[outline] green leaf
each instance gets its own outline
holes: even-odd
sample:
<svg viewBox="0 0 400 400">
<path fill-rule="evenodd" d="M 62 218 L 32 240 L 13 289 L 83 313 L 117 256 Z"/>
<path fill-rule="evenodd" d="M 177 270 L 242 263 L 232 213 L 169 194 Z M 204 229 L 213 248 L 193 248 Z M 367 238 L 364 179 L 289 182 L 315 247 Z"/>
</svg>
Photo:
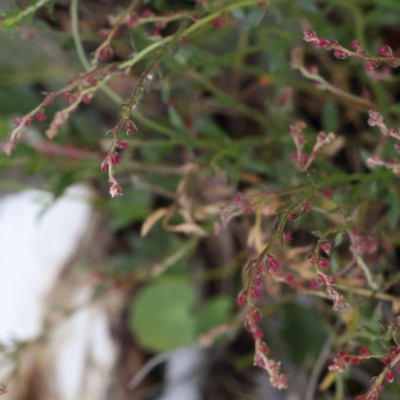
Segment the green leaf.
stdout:
<svg viewBox="0 0 400 400">
<path fill-rule="evenodd" d="M 192 311 L 192 309 L 197 299 L 196 293 L 191 285 L 186 282 L 178 282 L 166 281 L 152 284 L 144 288 L 134 300 L 131 306 L 129 322 L 132 329 L 142 346 L 151 351 L 160 352 L 169 351 L 179 347 L 191 344 L 196 338 L 196 319 Z"/>
<path fill-rule="evenodd" d="M 197 325 L 197 331 L 199 334 L 203 334 L 207 332 L 212 328 L 218 325 L 222 324 L 228 320 L 231 314 L 232 306 L 232 298 L 224 296 L 220 296 L 212 299 L 205 305 L 199 316 L 199 319 Z"/>
<path fill-rule="evenodd" d="M 330 133 L 328 132 L 333 132 L 337 131 L 340 119 L 337 107 L 334 103 L 330 102 L 327 102 L 324 108 L 323 107 L 322 118 L 323 128 L 325 132 Z"/>
<path fill-rule="evenodd" d="M 176 110 L 173 106 L 169 106 L 168 109 L 169 118 L 172 125 L 174 127 L 179 130 L 183 132 L 187 132 L 187 128 L 182 119 Z"/>
<path fill-rule="evenodd" d="M 327 331 L 326 326 L 317 313 L 316 309 L 292 304 L 287 304 L 285 307 L 286 315 L 285 324 L 282 333 L 286 343 L 288 344 L 288 349 L 292 360 L 297 364 L 302 363 L 307 355 L 311 354 L 317 357 L 325 342 L 327 335 Z"/>
<path fill-rule="evenodd" d="M 335 247 L 339 246 L 342 242 L 343 238 L 343 234 L 340 233 L 336 235 L 335 238 Z"/>
</svg>

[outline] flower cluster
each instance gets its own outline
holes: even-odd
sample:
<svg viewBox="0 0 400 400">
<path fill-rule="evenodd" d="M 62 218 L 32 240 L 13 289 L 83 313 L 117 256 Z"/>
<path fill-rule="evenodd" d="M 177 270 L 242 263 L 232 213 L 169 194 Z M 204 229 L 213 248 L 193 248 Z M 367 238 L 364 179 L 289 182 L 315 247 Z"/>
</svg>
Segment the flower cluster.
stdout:
<svg viewBox="0 0 400 400">
<path fill-rule="evenodd" d="M 250 280 L 248 288 L 241 292 L 237 300 L 237 304 L 241 307 L 247 306 L 247 311 L 245 323 L 245 328 L 252 336 L 255 343 L 255 348 L 254 365 L 264 369 L 269 373 L 271 385 L 281 390 L 287 388 L 287 380 L 286 376 L 280 373 L 280 363 L 268 358 L 269 349 L 266 343 L 262 340 L 263 336 L 263 332 L 259 325 L 262 319 L 262 312 L 254 306 L 254 301 L 256 301 L 261 297 L 264 284 L 264 278 L 268 269 L 279 275 L 280 272 L 280 265 L 278 261 L 272 254 L 268 253 L 267 258 L 268 268 L 265 263 L 261 263 L 254 272 L 255 272 L 253 279 Z M 252 261 L 250 265 L 254 265 L 255 261 Z"/>
<path fill-rule="evenodd" d="M 370 254 L 374 253 L 377 249 L 377 244 L 373 238 L 369 236 L 363 235 L 360 234 L 359 230 L 355 228 L 351 228 L 348 232 L 350 239 L 351 243 L 350 250 L 355 258 L 356 258 L 365 254 Z"/>
<path fill-rule="evenodd" d="M 246 197 L 242 193 L 237 193 L 234 199 L 234 202 L 227 205 L 221 208 L 221 212 L 220 215 L 221 221 L 214 224 L 214 231 L 216 235 L 219 235 L 222 229 L 223 229 L 236 217 L 245 214 L 249 214 L 253 212 L 253 207 Z"/>
<path fill-rule="evenodd" d="M 389 129 L 386 125 L 383 120 L 383 116 L 379 112 L 375 111 L 369 111 L 369 116 L 368 123 L 371 127 L 376 126 L 380 129 L 380 132 L 385 136 L 389 136 L 394 138 L 399 142 L 394 145 L 395 150 L 400 154 L 400 130 L 393 129 Z M 370 167 L 381 166 L 393 171 L 395 174 L 400 175 L 400 162 L 392 159 L 388 159 L 387 161 L 382 160 L 379 156 L 373 156 L 367 159 L 367 163 Z"/>
<path fill-rule="evenodd" d="M 317 140 L 310 154 L 308 155 L 303 153 L 303 148 L 306 143 L 306 139 L 302 133 L 306 125 L 303 121 L 297 121 L 295 125 L 290 125 L 290 132 L 295 144 L 296 148 L 296 152 L 292 153 L 290 157 L 295 166 L 302 171 L 306 171 L 316 157 L 319 150 L 324 146 L 332 141 L 335 137 L 334 133 L 327 134 L 324 132 L 320 132 L 317 137 Z"/>
<path fill-rule="evenodd" d="M 319 255 L 319 249 L 323 250 L 327 254 L 329 255 L 331 248 L 330 243 L 323 242 L 318 245 L 312 254 L 310 260 L 310 265 L 315 265 L 316 271 L 316 279 L 320 287 L 326 287 L 326 293 L 329 298 L 333 301 L 333 310 L 336 311 L 341 309 L 347 306 L 346 299 L 333 287 L 336 285 L 336 281 L 333 277 L 322 271 L 327 269 L 330 265 L 329 260 Z"/>
<path fill-rule="evenodd" d="M 340 351 L 338 355 L 334 357 L 332 364 L 328 367 L 329 371 L 340 372 L 338 373 L 344 372 L 346 368 L 346 364 L 350 363 L 354 366 L 358 366 L 362 362 L 371 359 L 380 359 L 384 365 L 384 368 L 382 372 L 378 377 L 374 379 L 371 387 L 365 395 L 358 396 L 356 400 L 378 400 L 378 393 L 384 389 L 384 381 L 390 383 L 394 382 L 395 375 L 392 368 L 396 367 L 397 371 L 400 371 L 400 348 L 391 348 L 387 354 L 383 355 L 370 353 L 366 347 L 361 347 L 357 355 L 350 355 L 344 351 Z"/>
<path fill-rule="evenodd" d="M 372 70 L 378 67 L 382 64 L 386 64 L 394 68 L 400 66 L 400 59 L 395 57 L 392 50 L 388 45 L 384 44 L 379 48 L 378 52 L 380 56 L 375 56 L 368 53 L 362 49 L 362 43 L 358 40 L 354 40 L 351 46 L 353 50 L 350 50 L 341 46 L 336 40 L 326 39 L 318 37 L 316 33 L 312 30 L 305 30 L 303 39 L 306 41 L 313 44 L 317 47 L 323 48 L 327 50 L 333 50 L 335 57 L 339 59 L 345 59 L 351 56 L 357 59 L 362 59 L 366 60 L 366 67 L 368 70 Z"/>
</svg>

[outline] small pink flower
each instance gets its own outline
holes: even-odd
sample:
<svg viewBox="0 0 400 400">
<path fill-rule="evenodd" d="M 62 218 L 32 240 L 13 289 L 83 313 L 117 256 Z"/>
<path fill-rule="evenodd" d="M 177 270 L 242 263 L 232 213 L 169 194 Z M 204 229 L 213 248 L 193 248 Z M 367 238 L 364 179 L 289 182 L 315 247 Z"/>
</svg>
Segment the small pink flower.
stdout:
<svg viewBox="0 0 400 400">
<path fill-rule="evenodd" d="M 143 10 L 142 17 L 145 18 L 150 18 L 154 16 L 154 13 L 148 8 L 147 8 Z"/>
<path fill-rule="evenodd" d="M 391 363 L 392 359 L 390 356 L 385 356 L 382 360 L 385 365 L 389 365 Z"/>
<path fill-rule="evenodd" d="M 247 303 L 247 296 L 246 292 L 241 292 L 236 301 L 237 305 L 241 307 L 245 306 Z"/>
<path fill-rule="evenodd" d="M 137 16 L 135 16 L 137 15 L 133 13 L 129 15 L 126 21 L 126 24 L 128 28 L 133 28 L 137 26 L 139 21 Z"/>
<path fill-rule="evenodd" d="M 279 272 L 280 272 L 280 265 L 277 259 L 273 257 L 269 252 L 267 256 L 268 265 L 269 269 L 276 273 Z"/>
<path fill-rule="evenodd" d="M 108 59 L 112 57 L 112 51 L 110 46 L 105 46 L 101 51 L 100 56 L 105 59 Z"/>
<path fill-rule="evenodd" d="M 359 40 L 354 40 L 351 45 L 351 47 L 352 47 L 354 51 L 359 52 L 361 49 L 361 41 Z"/>
<path fill-rule="evenodd" d="M 285 280 L 287 284 L 292 285 L 295 283 L 295 278 L 293 274 L 288 274 L 287 276 L 286 274 Z"/>
<path fill-rule="evenodd" d="M 383 125 L 383 117 L 379 112 L 370 110 L 368 113 L 369 115 L 368 124 L 371 126 L 377 126 L 379 127 Z"/>
<path fill-rule="evenodd" d="M 121 187 L 119 185 L 115 179 L 116 178 L 111 177 L 109 178 L 110 188 L 110 195 L 113 197 L 118 197 L 123 195 Z"/>
<path fill-rule="evenodd" d="M 329 261 L 324 258 L 321 257 L 318 261 L 318 266 L 323 269 L 327 269 L 329 267 L 330 263 Z"/>
<path fill-rule="evenodd" d="M 100 166 L 101 170 L 101 171 L 105 172 L 108 171 L 109 167 L 109 157 L 107 156 L 103 161 Z"/>
<path fill-rule="evenodd" d="M 306 202 L 302 203 L 302 207 L 303 207 L 305 212 L 307 213 L 312 211 L 313 210 L 313 206 L 311 202 L 308 199 Z"/>
<path fill-rule="evenodd" d="M 285 241 L 286 243 L 290 243 L 293 239 L 293 237 L 290 232 L 286 232 L 284 233 Z"/>
<path fill-rule="evenodd" d="M 389 370 L 389 372 L 388 370 L 385 376 L 385 378 L 389 383 L 393 383 L 395 375 L 394 377 L 394 375 L 393 371 Z"/>
<path fill-rule="evenodd" d="M 262 290 L 258 288 L 254 287 L 252 287 L 251 290 L 251 297 L 255 300 L 259 299 L 260 298 L 262 294 Z"/>
<path fill-rule="evenodd" d="M 42 112 L 40 112 L 35 115 L 35 116 L 38 122 L 39 120 L 40 122 L 46 120 L 46 115 Z"/>
<path fill-rule="evenodd" d="M 261 342 L 259 346 L 259 349 L 262 354 L 267 355 L 269 353 L 269 349 L 265 342 Z"/>
<path fill-rule="evenodd" d="M 320 248 L 328 254 L 330 253 L 331 249 L 331 245 L 328 243 L 322 243 L 320 247 Z"/>
<path fill-rule="evenodd" d="M 114 151 L 114 152 L 111 153 L 111 161 L 112 165 L 118 165 L 120 162 L 120 157 L 118 153 Z"/>
<path fill-rule="evenodd" d="M 218 17 L 213 20 L 212 19 L 212 24 L 215 28 L 220 29 L 224 28 L 223 27 L 223 21 L 221 16 L 218 16 Z"/>
<path fill-rule="evenodd" d="M 352 357 L 352 365 L 357 366 L 360 364 L 360 359 L 357 357 Z"/>
<path fill-rule="evenodd" d="M 118 146 L 122 149 L 126 149 L 128 147 L 128 143 L 120 139 L 118 139 L 117 142 Z"/>
<path fill-rule="evenodd" d="M 379 62 L 378 61 L 374 61 L 368 60 L 370 61 L 367 61 L 365 65 L 367 70 L 372 70 L 376 68 L 378 66 Z"/>
<path fill-rule="evenodd" d="M 378 51 L 379 54 L 385 57 L 391 57 L 393 56 L 393 52 L 391 48 L 387 45 L 385 44 L 381 46 Z"/>
<path fill-rule="evenodd" d="M 367 347 L 362 347 L 361 349 L 360 347 L 359 353 L 361 356 L 365 356 L 368 355 L 369 351 Z"/>
<path fill-rule="evenodd" d="M 253 332 L 252 336 L 254 340 L 261 339 L 263 337 L 263 333 L 260 328 L 255 328 L 257 329 Z"/>
<path fill-rule="evenodd" d="M 344 371 L 346 367 L 344 361 L 342 357 L 339 356 L 334 358 L 333 362 L 328 368 L 329 371 L 342 372 Z"/>
<path fill-rule="evenodd" d="M 321 190 L 321 192 L 322 196 L 323 196 L 329 199 L 332 199 L 332 193 L 331 189 L 327 188 L 325 188 Z"/>
<path fill-rule="evenodd" d="M 91 100 L 90 96 L 87 94 L 85 94 L 82 98 L 82 102 L 85 104 L 90 104 Z"/>
<path fill-rule="evenodd" d="M 108 30 L 104 29 L 100 29 L 97 33 L 98 36 L 102 39 L 106 39 L 108 36 Z"/>
<path fill-rule="evenodd" d="M 277 374 L 279 375 L 272 375 L 270 378 L 270 382 L 272 386 L 280 390 L 287 389 L 288 385 L 286 376 L 282 374 Z"/>
<path fill-rule="evenodd" d="M 344 51 L 337 49 L 335 50 L 334 51 L 334 56 L 338 59 L 345 59 L 350 55 Z"/>
</svg>

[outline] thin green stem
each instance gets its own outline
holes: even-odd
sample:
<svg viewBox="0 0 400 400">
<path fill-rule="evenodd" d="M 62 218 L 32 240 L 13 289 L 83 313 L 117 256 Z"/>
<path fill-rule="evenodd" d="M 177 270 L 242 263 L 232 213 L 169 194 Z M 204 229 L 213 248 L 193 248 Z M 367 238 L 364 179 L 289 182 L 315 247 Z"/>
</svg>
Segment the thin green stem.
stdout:
<svg viewBox="0 0 400 400">
<path fill-rule="evenodd" d="M 71 3 L 70 9 L 72 25 L 72 31 L 74 42 L 79 59 L 85 70 L 89 70 L 90 66 L 85 54 L 80 37 L 79 33 L 79 29 L 78 6 L 78 0 L 72 0 Z"/>
<path fill-rule="evenodd" d="M 357 262 L 360 267 L 361 267 L 366 277 L 369 287 L 373 290 L 377 290 L 380 288 L 379 287 L 376 282 L 374 282 L 370 271 L 368 267 L 360 255 L 358 258 L 357 256 Z"/>
<path fill-rule="evenodd" d="M 8 18 L 3 21 L 2 24 L 5 28 L 7 28 L 19 23 L 22 19 L 33 13 L 41 7 L 42 7 L 51 1 L 49 0 L 40 0 L 26 8 L 14 17 L 12 18 Z"/>
</svg>

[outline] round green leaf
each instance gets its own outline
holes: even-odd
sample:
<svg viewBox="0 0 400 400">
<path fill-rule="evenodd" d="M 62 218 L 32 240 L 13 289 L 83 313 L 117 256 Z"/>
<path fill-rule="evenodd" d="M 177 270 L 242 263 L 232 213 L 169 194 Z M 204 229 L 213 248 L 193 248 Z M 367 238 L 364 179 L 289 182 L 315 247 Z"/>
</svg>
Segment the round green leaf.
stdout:
<svg viewBox="0 0 400 400">
<path fill-rule="evenodd" d="M 134 300 L 131 306 L 130 313 L 130 326 L 138 339 L 142 346 L 152 351 L 159 352 L 169 351 L 176 348 L 190 344 L 196 339 L 196 319 L 191 311 L 196 301 L 196 294 L 193 288 L 189 283 L 181 282 L 158 282 L 144 288 Z"/>
</svg>

